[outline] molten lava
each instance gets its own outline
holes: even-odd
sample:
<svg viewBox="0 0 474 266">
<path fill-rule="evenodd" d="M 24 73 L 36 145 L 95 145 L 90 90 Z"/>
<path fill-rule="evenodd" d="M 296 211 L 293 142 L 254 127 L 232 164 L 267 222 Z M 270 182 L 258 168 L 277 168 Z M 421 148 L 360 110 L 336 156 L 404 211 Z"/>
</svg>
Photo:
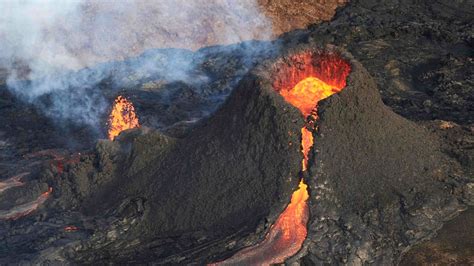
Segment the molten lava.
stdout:
<svg viewBox="0 0 474 266">
<path fill-rule="evenodd" d="M 289 59 L 293 64 L 276 64 L 274 71 L 276 75 L 273 84 L 274 89 L 279 92 L 284 91 L 291 91 L 298 83 L 307 78 L 312 77 L 316 78 L 338 90 L 339 91 L 346 86 L 346 78 L 350 72 L 351 68 L 349 63 L 343 59 L 337 53 L 317 52 L 309 52 L 305 53 L 293 55 Z"/>
<path fill-rule="evenodd" d="M 307 123 L 301 130 L 302 137 L 301 146 L 303 155 L 302 172 L 307 171 L 309 154 L 313 144 L 313 137 L 312 132 L 315 128 L 310 118 L 317 119 L 317 106 L 318 102 L 342 90 L 346 85 L 346 78 L 350 71 L 350 65 L 337 54 L 314 53 L 306 53 L 291 57 L 292 61 L 301 65 L 297 67 L 285 65 L 276 67 L 277 78 L 274 83 L 274 87 L 286 101 L 300 110 Z M 299 251 L 307 235 L 307 225 L 309 214 L 309 210 L 307 201 L 309 197 L 307 186 L 301 177 L 298 190 L 293 193 L 290 203 L 276 221 L 262 242 L 254 246 L 243 249 L 227 260 L 217 263 L 221 265 L 229 264 L 256 265 L 267 265 L 281 263 Z"/>
<path fill-rule="evenodd" d="M 301 81 L 291 90 L 281 90 L 280 93 L 285 99 L 289 103 L 298 108 L 302 113 L 304 117 L 309 116 L 319 100 L 326 98 L 335 93 L 338 92 L 337 88 L 327 84 L 317 78 L 310 77 Z"/>
<path fill-rule="evenodd" d="M 303 156 L 304 156 L 302 163 L 302 171 L 306 171 L 307 169 L 309 156 L 308 155 L 310 150 L 313 145 L 313 137 L 312 132 L 305 127 L 303 127 L 301 131 L 302 135 L 302 144 L 301 142 Z"/>
<path fill-rule="evenodd" d="M 139 127 L 139 122 L 133 104 L 125 98 L 119 95 L 115 100 L 115 102 L 109 117 L 109 128 L 108 135 L 110 140 L 114 140 L 116 136 L 118 136 L 121 132 L 125 130 Z"/>
<path fill-rule="evenodd" d="M 281 263 L 288 257 L 297 252 L 300 248 L 306 236 L 307 232 L 306 224 L 308 219 L 309 213 L 306 202 L 309 197 L 307 190 L 307 186 L 301 179 L 298 190 L 293 193 L 290 203 L 271 228 L 263 241 L 255 246 L 249 247 L 242 250 L 237 253 L 232 257 L 224 261 L 212 265 L 267 265 Z"/>
</svg>

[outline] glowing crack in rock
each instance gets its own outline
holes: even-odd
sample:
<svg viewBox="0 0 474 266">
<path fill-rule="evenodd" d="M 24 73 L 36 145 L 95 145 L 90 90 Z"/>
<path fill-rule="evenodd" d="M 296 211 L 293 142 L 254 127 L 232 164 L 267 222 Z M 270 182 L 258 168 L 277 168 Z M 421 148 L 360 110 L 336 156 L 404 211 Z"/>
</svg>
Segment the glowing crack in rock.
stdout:
<svg viewBox="0 0 474 266">
<path fill-rule="evenodd" d="M 308 166 L 309 152 L 312 147 L 314 143 L 312 132 L 305 127 L 304 126 L 301 130 L 302 137 L 302 141 L 301 143 L 303 155 L 304 157 L 302 163 L 302 171 L 306 171 Z"/>
</svg>

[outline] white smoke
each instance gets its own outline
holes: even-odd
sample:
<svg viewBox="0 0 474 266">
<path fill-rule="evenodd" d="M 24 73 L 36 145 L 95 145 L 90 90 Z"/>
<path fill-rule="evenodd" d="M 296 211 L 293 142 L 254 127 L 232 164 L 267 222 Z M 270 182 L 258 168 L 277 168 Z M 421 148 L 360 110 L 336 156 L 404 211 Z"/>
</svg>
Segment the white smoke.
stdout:
<svg viewBox="0 0 474 266">
<path fill-rule="evenodd" d="M 94 89 L 95 85 L 110 74 L 97 68 L 93 71 L 77 71 L 80 69 L 111 60 L 119 60 L 138 55 L 148 49 L 155 48 L 179 48 L 196 49 L 207 45 L 236 43 L 245 40 L 271 38 L 271 24 L 260 11 L 255 0 L 193 0 L 158 0 L 154 1 L 142 0 L 131 1 L 53 0 L 6 0 L 0 2 L 2 13 L 0 17 L 0 64 L 9 68 L 9 76 L 7 82 L 9 89 L 21 98 L 36 104 L 39 98 L 47 96 L 50 104 L 37 104 L 39 108 L 54 119 L 64 119 L 99 127 L 99 119 L 108 106 L 99 89 Z M 156 62 L 147 60 L 156 60 L 141 57 L 141 61 L 127 66 L 138 71 L 156 71 Z M 189 65 L 175 71 L 182 71 L 174 76 L 186 80 L 186 74 L 193 66 Z M 171 58 L 182 65 L 183 59 L 178 55 Z"/>
</svg>

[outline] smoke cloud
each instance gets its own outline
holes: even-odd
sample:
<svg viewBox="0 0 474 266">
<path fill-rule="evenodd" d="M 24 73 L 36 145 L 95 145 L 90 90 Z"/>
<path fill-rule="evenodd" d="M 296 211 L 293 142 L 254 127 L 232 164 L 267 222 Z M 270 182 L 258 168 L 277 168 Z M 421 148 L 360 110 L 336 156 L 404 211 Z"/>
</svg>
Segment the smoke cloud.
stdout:
<svg viewBox="0 0 474 266">
<path fill-rule="evenodd" d="M 95 127 L 100 127 L 100 120 L 109 104 L 105 99 L 104 94 L 97 85 L 106 78 L 112 78 L 116 81 L 124 78 L 115 76 L 109 65 L 98 63 L 120 60 L 138 55 L 151 48 L 182 48 L 194 50 L 204 46 L 219 44 L 228 44 L 255 39 L 269 39 L 272 33 L 271 24 L 259 9 L 256 0 L 197 0 L 193 1 L 179 0 L 93 1 L 27 0 L 11 1 L 0 1 L 0 8 L 3 14 L 0 18 L 0 38 L 2 42 L 0 52 L 0 65 L 8 69 L 7 87 L 16 95 L 22 99 L 34 104 L 47 115 L 59 122 L 66 120 Z M 161 76 L 167 79 L 189 81 L 194 65 L 187 51 L 172 50 L 164 58 L 141 56 L 120 66 L 130 72 L 146 72 Z M 249 56 L 253 47 L 248 44 Z"/>
</svg>

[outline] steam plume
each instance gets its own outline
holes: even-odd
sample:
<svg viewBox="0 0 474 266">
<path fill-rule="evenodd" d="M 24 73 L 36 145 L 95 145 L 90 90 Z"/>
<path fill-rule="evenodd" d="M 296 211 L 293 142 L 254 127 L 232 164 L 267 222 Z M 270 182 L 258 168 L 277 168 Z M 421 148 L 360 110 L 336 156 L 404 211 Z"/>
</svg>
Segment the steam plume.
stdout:
<svg viewBox="0 0 474 266">
<path fill-rule="evenodd" d="M 129 1 L 96 1 L 25 0 L 21 1 L 0 1 L 0 8 L 4 14 L 0 19 L 0 38 L 2 42 L 0 53 L 0 64 L 8 68 L 7 86 L 12 92 L 26 101 L 33 103 L 45 113 L 56 121 L 68 120 L 96 127 L 100 126 L 100 119 L 109 104 L 105 99 L 104 94 L 97 86 L 100 81 L 113 75 L 107 64 L 97 66 L 98 63 L 122 59 L 138 55 L 149 48 L 164 48 L 168 47 L 194 49 L 211 44 L 228 44 L 253 39 L 268 39 L 271 34 L 271 25 L 259 11 L 256 0 L 235 1 L 231 0 L 201 0 L 189 1 L 185 0 Z M 194 66 L 187 52 L 181 51 L 167 57 L 169 67 L 160 67 L 159 58 L 143 56 L 131 61 L 125 66 L 129 71 L 150 72 L 166 78 L 187 81 Z"/>
</svg>

